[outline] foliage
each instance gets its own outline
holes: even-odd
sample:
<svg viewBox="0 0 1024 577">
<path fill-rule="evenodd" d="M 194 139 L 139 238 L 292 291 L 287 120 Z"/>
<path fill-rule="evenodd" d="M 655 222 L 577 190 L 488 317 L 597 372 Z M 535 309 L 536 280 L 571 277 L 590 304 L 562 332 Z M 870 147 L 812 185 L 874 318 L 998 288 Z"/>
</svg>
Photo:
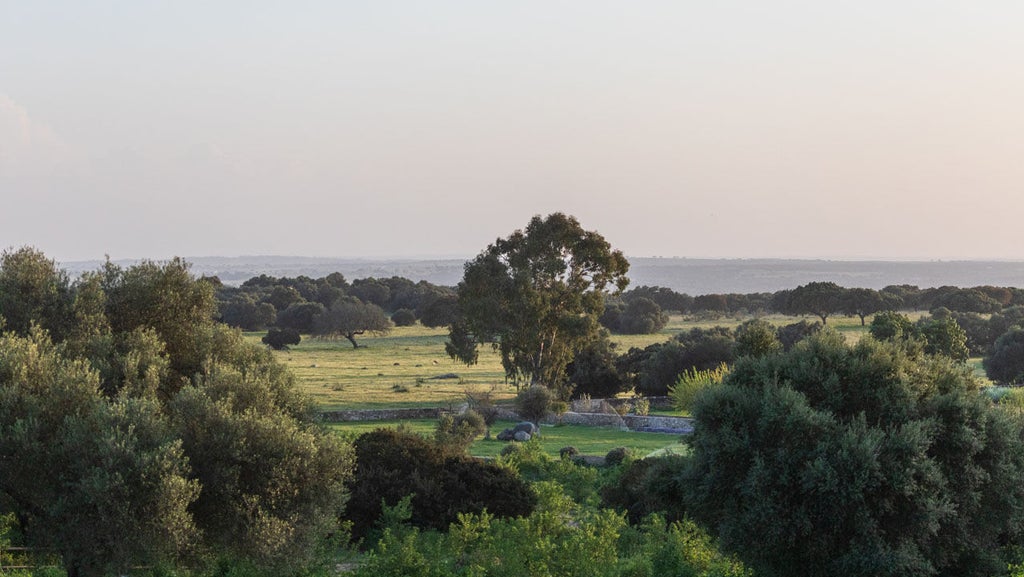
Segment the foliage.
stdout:
<svg viewBox="0 0 1024 577">
<path fill-rule="evenodd" d="M 801 285 L 789 292 L 785 312 L 812 314 L 818 316 L 821 320 L 823 325 L 827 324 L 827 318 L 831 315 L 842 311 L 845 289 L 832 282 L 810 282 L 805 285 Z"/>
<path fill-rule="evenodd" d="M 736 329 L 734 351 L 735 357 L 748 356 L 758 357 L 776 353 L 782 351 L 783 346 L 778 337 L 775 327 L 765 320 L 759 319 L 753 319 L 742 324 Z"/>
<path fill-rule="evenodd" d="M 31 545 L 58 550 L 69 575 L 85 575 L 123 569 L 133 563 L 169 558 L 184 552 L 195 528 L 186 508 L 195 500 L 199 486 L 188 479 L 188 469 L 180 442 L 170 435 L 167 420 L 153 400 L 122 398 L 110 400 L 100 395 L 98 376 L 80 361 L 66 359 L 43 331 L 37 329 L 26 338 L 7 333 L 0 337 L 0 463 L 0 507 L 15 512 L 22 533 Z"/>
<path fill-rule="evenodd" d="M 307 400 L 294 392 L 292 375 L 274 361 L 269 351 L 242 342 L 238 333 L 226 333 L 219 338 L 218 365 L 195 384 L 182 389 L 169 403 L 167 409 L 202 492 L 190 510 L 210 548 L 254 560 L 260 565 L 291 569 L 308 563 L 319 539 L 333 528 L 346 497 L 344 483 L 351 475 L 353 467 L 351 448 L 315 424 Z"/>
<path fill-rule="evenodd" d="M 612 481 L 603 485 L 600 490 L 602 506 L 610 507 L 625 512 L 631 524 L 635 524 L 651 514 L 658 514 L 672 521 L 682 521 L 686 516 L 684 481 L 685 471 L 689 458 L 676 455 L 631 460 Z"/>
<path fill-rule="evenodd" d="M 613 250 L 599 233 L 584 230 L 574 217 L 556 213 L 544 218 L 535 216 L 523 231 L 517 230 L 507 238 L 497 240 L 466 265 L 464 277 L 458 288 L 459 319 L 451 326 L 446 350 L 452 358 L 470 364 L 477 362 L 479 344 L 490 343 L 500 352 L 506 375 L 514 380 L 523 379 L 530 383 L 556 386 L 564 380 L 566 366 L 581 349 L 599 335 L 597 319 L 603 309 L 604 289 L 610 285 L 621 291 L 627 283 L 628 263 L 620 252 Z"/>
<path fill-rule="evenodd" d="M 392 324 L 380 306 L 350 299 L 341 299 L 332 304 L 330 308 L 314 319 L 313 335 L 319 338 L 328 338 L 345 337 L 352 345 L 354 349 L 359 347 L 354 337 L 368 333 L 377 335 L 389 333 Z"/>
<path fill-rule="evenodd" d="M 699 394 L 706 390 L 721 384 L 729 372 L 729 366 L 723 363 L 714 369 L 699 370 L 694 368 L 684 372 L 679 375 L 674 385 L 670 386 L 668 392 L 676 409 L 685 413 L 690 413 Z"/>
<path fill-rule="evenodd" d="M 203 370 L 205 335 L 211 329 L 216 308 L 212 287 L 209 283 L 195 280 L 189 271 L 189 265 L 183 260 L 176 258 L 163 263 L 147 261 L 125 269 L 108 261 L 102 271 L 102 288 L 106 295 L 105 312 L 113 333 L 127 333 L 139 328 L 153 330 L 164 345 L 169 367 L 167 387 L 174 390 Z"/>
<path fill-rule="evenodd" d="M 484 426 L 485 439 L 491 439 L 491 428 L 498 418 L 500 414 L 500 410 L 495 403 L 495 387 L 493 386 L 489 390 L 476 392 L 466 390 L 465 395 L 468 407 L 474 412 L 480 416 Z"/>
<path fill-rule="evenodd" d="M 289 328 L 280 329 L 275 327 L 270 329 L 267 334 L 262 338 L 262 342 L 275 350 L 287 350 L 290 345 L 298 345 L 301 341 L 301 336 L 295 329 Z"/>
<path fill-rule="evenodd" d="M 605 466 L 616 467 L 627 461 L 627 459 L 631 456 L 629 450 L 625 447 L 617 447 L 608 451 L 605 456 Z"/>
<path fill-rule="evenodd" d="M 653 577 L 657 576 L 738 577 L 751 575 L 740 563 L 719 553 L 706 533 L 689 521 L 668 523 L 654 515 L 636 528 L 626 525 L 621 515 L 609 510 L 579 509 L 552 483 L 540 482 L 541 505 L 528 518 L 498 519 L 486 513 L 460 515 L 445 535 L 389 523 L 383 537 L 356 573 L 356 577 L 402 576 L 445 577 L 519 577 L 524 576 L 597 577 Z"/>
<path fill-rule="evenodd" d="M 699 399 L 694 411 L 693 465 L 686 474 L 688 510 L 761 575 L 790 575 L 795 566 L 805 575 L 989 575 L 1004 569 L 1003 546 L 1020 542 L 1024 491 L 1017 480 L 1024 471 L 1021 423 L 980 396 L 968 369 L 944 357 L 918 355 L 907 348 L 866 339 L 851 348 L 838 333 L 823 332 L 783 355 L 738 361 L 722 386 Z"/>
<path fill-rule="evenodd" d="M 240 556 L 255 566 L 283 569 L 307 563 L 326 534 L 337 527 L 337 512 L 345 496 L 343 482 L 352 472 L 349 449 L 315 423 L 307 401 L 295 393 L 293 378 L 266 349 L 245 341 L 237 330 L 214 324 L 213 283 L 193 278 L 184 262 L 178 259 L 161 264 L 146 262 L 124 269 L 108 263 L 101 271 L 84 275 L 74 286 L 66 340 L 57 344 L 38 326 L 20 342 L 11 332 L 0 336 L 0 461 L 0 508 L 14 512 L 30 544 L 55 547 L 71 575 L 122 573 L 127 566 L 157 562 L 183 554 Z"/>
<path fill-rule="evenodd" d="M 40 251 L 27 246 L 14 250 L 4 250 L 0 256 L 0 319 L 0 327 L 23 336 L 27 335 L 34 323 L 49 331 L 58 340 L 62 340 L 70 329 L 68 322 L 71 316 L 72 295 L 67 275 Z"/>
<path fill-rule="evenodd" d="M 539 386 L 531 386 L 521 391 L 517 396 L 515 400 L 515 410 L 520 417 L 535 424 L 539 424 L 551 411 L 551 406 L 555 398 L 553 393 L 547 387 Z"/>
<path fill-rule="evenodd" d="M 571 390 L 571 398 L 579 398 L 584 395 L 588 395 L 593 398 L 610 398 L 625 390 L 625 384 L 619 373 L 615 363 L 616 357 L 614 344 L 608 339 L 606 334 L 589 344 L 575 356 L 566 368 L 568 376 L 567 383 Z"/>
<path fill-rule="evenodd" d="M 277 313 L 276 323 L 281 329 L 289 328 L 297 331 L 301 334 L 310 334 L 314 331 L 315 320 L 319 315 L 323 314 L 326 309 L 324 305 L 317 302 L 306 302 L 293 304 Z"/>
<path fill-rule="evenodd" d="M 410 309 L 403 309 L 405 308 L 396 310 L 391 316 L 391 321 L 396 326 L 410 326 L 416 323 L 416 316 L 414 311 Z"/>
<path fill-rule="evenodd" d="M 653 334 L 662 330 L 668 322 L 669 318 L 668 314 L 662 311 L 661 307 L 652 300 L 645 297 L 636 296 L 626 301 L 624 306 L 617 303 L 606 305 L 604 313 L 600 317 L 601 324 L 614 332 L 621 334 Z"/>
<path fill-rule="evenodd" d="M 476 438 L 485 433 L 487 426 L 482 415 L 471 409 L 461 414 L 455 415 L 447 413 L 443 414 L 439 417 L 437 426 L 435 430 L 435 441 L 439 447 L 446 448 L 463 454 L 466 449 Z"/>
<path fill-rule="evenodd" d="M 456 295 L 452 294 L 439 294 L 425 302 L 418 311 L 421 324 L 427 327 L 434 328 L 450 326 L 457 318 L 458 312 L 458 300 Z"/>
<path fill-rule="evenodd" d="M 841 299 L 841 309 L 843 313 L 858 316 L 861 321 L 861 326 L 865 326 L 867 316 L 881 311 L 892 310 L 897 310 L 902 303 L 900 299 L 892 294 L 865 288 L 852 288 L 844 290 Z"/>
<path fill-rule="evenodd" d="M 221 322 L 233 327 L 237 327 L 247 331 L 253 331 L 262 330 L 267 326 L 274 323 L 277 316 L 277 312 L 273 305 L 267 302 L 257 303 L 251 297 L 241 296 L 228 301 L 218 303 L 218 310 Z"/>
<path fill-rule="evenodd" d="M 873 318 L 869 331 L 872 337 L 881 341 L 898 341 L 911 338 L 916 335 L 916 331 L 912 321 L 906 315 L 893 311 L 884 311 Z"/>
<path fill-rule="evenodd" d="M 945 318 L 919 319 L 916 329 L 925 342 L 925 352 L 929 354 L 944 355 L 960 362 L 966 361 L 969 356 L 967 345 L 967 334 L 952 317 Z"/>
<path fill-rule="evenodd" d="M 990 355 L 984 358 L 983 363 L 987 376 L 995 382 L 1008 385 L 1021 383 L 1024 379 L 1024 328 L 1012 328 L 997 339 Z"/>
<path fill-rule="evenodd" d="M 724 327 L 714 327 L 709 329 L 694 328 L 687 332 L 678 334 L 675 339 L 654 350 L 652 354 L 640 362 L 640 374 L 636 389 L 638 394 L 649 396 L 659 396 L 667 394 L 669 388 L 684 371 L 694 369 L 712 369 L 723 363 L 731 363 L 734 358 L 734 347 L 735 339 L 731 330 Z"/>
<path fill-rule="evenodd" d="M 560 449 L 558 458 L 548 454 L 544 450 L 540 441 L 535 438 L 525 443 L 517 443 L 510 445 L 518 449 L 501 456 L 500 462 L 518 472 L 522 479 L 532 482 L 544 482 L 555 483 L 569 496 L 578 503 L 588 505 L 597 505 L 600 473 L 596 468 L 580 464 L 568 458 L 563 458 Z"/>
<path fill-rule="evenodd" d="M 535 507 L 537 497 L 513 471 L 494 463 L 479 461 L 462 455 L 454 456 L 433 442 L 417 435 L 388 429 L 379 429 L 359 436 L 354 443 L 357 463 L 356 472 L 349 485 L 352 496 L 344 512 L 344 518 L 353 522 L 353 534 L 356 538 L 367 536 L 381 514 L 383 505 L 397 503 L 404 497 L 412 495 L 410 522 L 417 527 L 445 529 L 463 513 L 481 513 L 485 510 L 498 517 L 527 516 Z"/>
<path fill-rule="evenodd" d="M 689 311 L 694 299 L 689 295 L 676 292 L 669 288 L 656 286 L 641 286 L 629 290 L 622 295 L 623 300 L 627 302 L 637 297 L 642 297 L 647 298 L 657 303 L 660 308 L 665 311 L 675 311 L 681 313 Z"/>
</svg>

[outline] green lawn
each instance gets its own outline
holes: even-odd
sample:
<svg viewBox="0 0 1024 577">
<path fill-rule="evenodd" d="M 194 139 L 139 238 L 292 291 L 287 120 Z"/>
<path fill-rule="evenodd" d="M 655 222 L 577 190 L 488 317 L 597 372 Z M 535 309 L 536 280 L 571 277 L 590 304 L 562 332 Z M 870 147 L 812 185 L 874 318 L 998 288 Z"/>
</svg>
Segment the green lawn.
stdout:
<svg viewBox="0 0 1024 577">
<path fill-rule="evenodd" d="M 563 425 L 561 426 L 544 426 L 541 432 L 540 441 L 545 452 L 550 455 L 558 457 L 560 449 L 566 446 L 575 446 L 582 454 L 603 456 L 610 450 L 617 447 L 628 447 L 641 457 L 658 450 L 668 449 L 676 453 L 685 453 L 689 449 L 678 443 L 680 437 L 668 434 L 622 431 L 610 428 Z M 393 428 L 401 425 L 416 433 L 432 436 L 437 421 L 433 419 L 420 420 L 335 423 L 329 425 L 330 429 L 346 434 L 356 435 L 383 427 Z M 485 440 L 481 438 L 474 442 L 469 451 L 473 456 L 488 457 L 496 457 L 507 443 L 495 440 Z M 498 422 L 491 431 L 494 436 L 503 429 L 515 425 L 511 422 Z"/>
</svg>

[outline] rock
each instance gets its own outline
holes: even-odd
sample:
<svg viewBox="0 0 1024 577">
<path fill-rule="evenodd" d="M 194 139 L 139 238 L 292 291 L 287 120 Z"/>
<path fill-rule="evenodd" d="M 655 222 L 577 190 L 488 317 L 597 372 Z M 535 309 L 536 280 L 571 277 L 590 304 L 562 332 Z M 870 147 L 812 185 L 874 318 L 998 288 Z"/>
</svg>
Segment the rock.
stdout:
<svg viewBox="0 0 1024 577">
<path fill-rule="evenodd" d="M 515 431 L 513 439 L 518 442 L 524 442 L 528 441 L 532 438 L 531 434 L 524 431 Z"/>
<path fill-rule="evenodd" d="M 524 421 L 517 424 L 512 429 L 513 433 L 522 431 L 532 436 L 537 433 L 537 427 L 533 423 Z"/>
<path fill-rule="evenodd" d="M 497 434 L 496 438 L 500 441 L 512 441 L 514 437 L 514 433 L 512 429 L 506 429 Z"/>
</svg>

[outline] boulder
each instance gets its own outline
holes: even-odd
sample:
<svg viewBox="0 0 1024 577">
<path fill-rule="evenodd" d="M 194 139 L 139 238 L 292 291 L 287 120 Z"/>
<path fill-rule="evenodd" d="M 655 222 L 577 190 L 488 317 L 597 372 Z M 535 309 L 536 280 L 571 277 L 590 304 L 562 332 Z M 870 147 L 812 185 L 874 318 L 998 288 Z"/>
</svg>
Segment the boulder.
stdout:
<svg viewBox="0 0 1024 577">
<path fill-rule="evenodd" d="M 497 434 L 496 439 L 500 441 L 513 441 L 515 432 L 511 429 L 504 429 L 503 431 Z"/>
<path fill-rule="evenodd" d="M 537 427 L 531 422 L 524 421 L 515 425 L 512 430 L 514 433 L 522 431 L 532 436 L 537 433 Z"/>
<path fill-rule="evenodd" d="M 518 442 L 524 442 L 528 441 L 532 438 L 531 434 L 524 431 L 516 431 L 514 434 L 514 440 Z"/>
</svg>

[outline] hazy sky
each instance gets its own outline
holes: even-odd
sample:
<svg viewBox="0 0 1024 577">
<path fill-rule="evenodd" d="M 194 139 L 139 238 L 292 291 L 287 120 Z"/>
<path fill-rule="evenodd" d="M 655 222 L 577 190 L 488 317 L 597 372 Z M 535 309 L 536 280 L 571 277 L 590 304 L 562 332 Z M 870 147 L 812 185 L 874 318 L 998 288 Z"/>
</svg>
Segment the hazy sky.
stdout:
<svg viewBox="0 0 1024 577">
<path fill-rule="evenodd" d="M 471 256 L 540 213 L 570 212 L 628 255 L 710 257 L 1024 258 L 1024 3 L 1017 0 L 693 1 L 473 1 L 257 2 L 0 0 L 0 248 L 31 244 L 59 260 L 217 255 L 404 256 Z"/>
</svg>

